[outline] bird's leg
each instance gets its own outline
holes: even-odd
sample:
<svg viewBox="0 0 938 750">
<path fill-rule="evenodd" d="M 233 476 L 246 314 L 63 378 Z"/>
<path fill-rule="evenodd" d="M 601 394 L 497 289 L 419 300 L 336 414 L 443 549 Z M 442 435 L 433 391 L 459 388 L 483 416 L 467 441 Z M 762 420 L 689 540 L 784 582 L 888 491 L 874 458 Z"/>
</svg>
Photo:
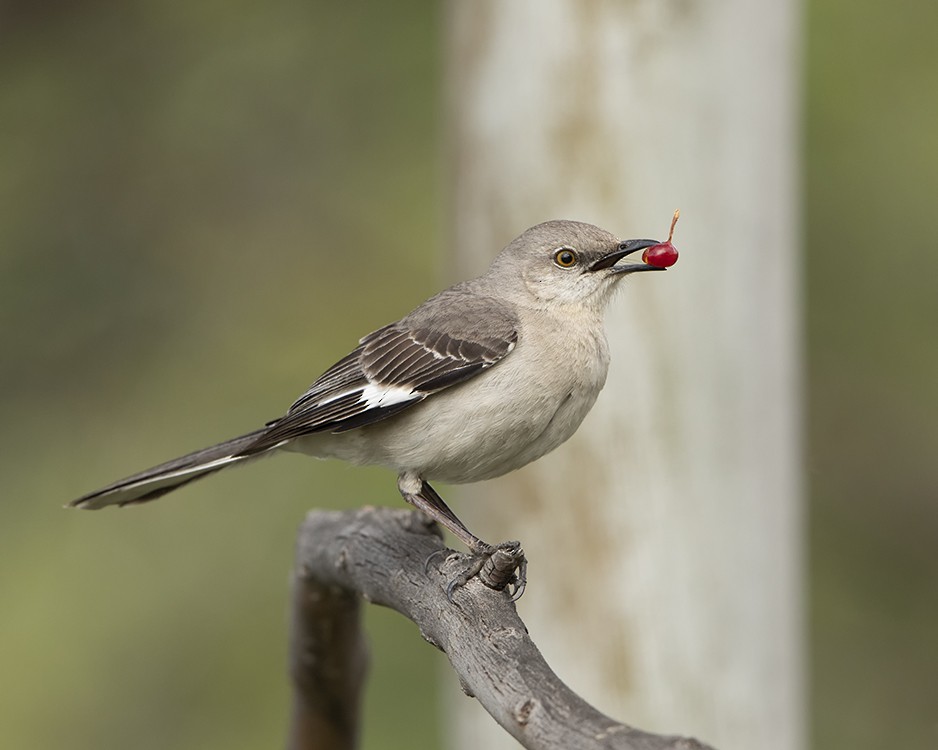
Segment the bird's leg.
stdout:
<svg viewBox="0 0 938 750">
<path fill-rule="evenodd" d="M 512 599 L 517 599 L 523 591 L 526 583 L 526 561 L 519 542 L 514 541 L 491 545 L 472 534 L 432 487 L 418 476 L 404 473 L 400 475 L 398 485 L 404 499 L 449 530 L 472 551 L 472 560 L 466 569 L 447 585 L 447 597 L 451 599 L 453 592 L 478 575 L 485 585 L 498 590 L 511 586 Z"/>
<path fill-rule="evenodd" d="M 428 483 L 410 475 L 402 474 L 398 482 L 399 489 L 404 499 L 449 530 L 474 552 L 481 552 L 491 546 L 471 533 L 433 488 Z"/>
</svg>

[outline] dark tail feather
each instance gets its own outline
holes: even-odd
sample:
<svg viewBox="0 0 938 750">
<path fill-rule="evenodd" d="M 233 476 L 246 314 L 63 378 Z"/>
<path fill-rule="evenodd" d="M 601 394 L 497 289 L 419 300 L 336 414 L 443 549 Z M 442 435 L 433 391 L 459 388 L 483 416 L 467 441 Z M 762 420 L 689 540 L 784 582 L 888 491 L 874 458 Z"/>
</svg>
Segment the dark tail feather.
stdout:
<svg viewBox="0 0 938 750">
<path fill-rule="evenodd" d="M 70 502 L 67 506 L 85 509 L 97 509 L 112 505 L 121 506 L 145 502 L 159 497 L 190 482 L 218 471 L 225 467 L 257 457 L 257 453 L 251 456 L 238 455 L 268 429 L 263 428 L 250 433 L 169 461 L 113 483 Z"/>
</svg>

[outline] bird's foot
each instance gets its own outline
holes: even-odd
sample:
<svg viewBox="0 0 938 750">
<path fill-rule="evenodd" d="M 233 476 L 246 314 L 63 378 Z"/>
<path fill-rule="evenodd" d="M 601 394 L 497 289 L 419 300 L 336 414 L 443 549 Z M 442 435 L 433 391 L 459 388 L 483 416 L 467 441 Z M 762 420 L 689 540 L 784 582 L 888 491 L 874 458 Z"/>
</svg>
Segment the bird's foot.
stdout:
<svg viewBox="0 0 938 750">
<path fill-rule="evenodd" d="M 459 588 L 465 585 L 474 577 L 478 577 L 481 582 L 488 587 L 500 591 L 507 589 L 513 602 L 523 594 L 526 584 L 526 574 L 527 562 L 519 541 L 510 541 L 494 545 L 482 544 L 470 554 L 468 565 L 447 584 L 446 596 L 452 603 L 454 592 Z M 430 561 L 438 553 L 434 553 L 427 561 L 428 565 Z"/>
</svg>

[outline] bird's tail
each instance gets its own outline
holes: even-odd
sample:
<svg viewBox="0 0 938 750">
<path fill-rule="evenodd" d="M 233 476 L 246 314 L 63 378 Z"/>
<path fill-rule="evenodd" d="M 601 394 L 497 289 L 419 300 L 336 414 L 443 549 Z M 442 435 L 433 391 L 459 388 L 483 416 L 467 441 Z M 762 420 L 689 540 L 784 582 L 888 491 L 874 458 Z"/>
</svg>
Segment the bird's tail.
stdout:
<svg viewBox="0 0 938 750">
<path fill-rule="evenodd" d="M 180 457 L 115 482 L 70 502 L 67 506 L 85 509 L 98 509 L 111 505 L 123 506 L 153 500 L 181 486 L 231 465 L 254 458 L 261 454 L 248 456 L 240 455 L 242 451 L 254 442 L 267 428 L 262 429 Z"/>
</svg>

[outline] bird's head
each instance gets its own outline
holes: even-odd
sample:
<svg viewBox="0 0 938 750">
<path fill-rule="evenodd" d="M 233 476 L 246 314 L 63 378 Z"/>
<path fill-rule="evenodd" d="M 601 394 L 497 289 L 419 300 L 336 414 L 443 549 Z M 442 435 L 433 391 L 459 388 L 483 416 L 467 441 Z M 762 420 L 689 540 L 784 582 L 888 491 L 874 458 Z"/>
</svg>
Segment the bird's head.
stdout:
<svg viewBox="0 0 938 750">
<path fill-rule="evenodd" d="M 621 240 L 605 230 L 590 224 L 565 220 L 553 220 L 531 227 L 510 243 L 493 262 L 487 275 L 497 278 L 499 285 L 519 302 L 530 301 L 537 305 L 584 305 L 602 312 L 617 282 L 631 273 L 664 269 L 657 266 L 627 261 L 628 256 L 659 243 L 650 239 Z"/>
</svg>

